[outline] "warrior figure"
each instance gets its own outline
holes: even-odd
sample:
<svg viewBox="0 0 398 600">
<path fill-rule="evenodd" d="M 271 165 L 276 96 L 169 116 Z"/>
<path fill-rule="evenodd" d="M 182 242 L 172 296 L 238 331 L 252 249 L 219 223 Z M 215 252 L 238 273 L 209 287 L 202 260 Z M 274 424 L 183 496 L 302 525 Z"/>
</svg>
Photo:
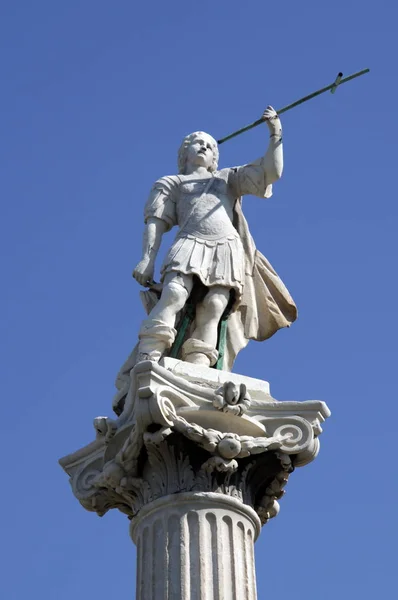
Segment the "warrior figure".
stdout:
<svg viewBox="0 0 398 600">
<path fill-rule="evenodd" d="M 130 369 L 139 361 L 148 360 L 157 361 L 169 352 L 176 338 L 176 327 L 188 299 L 195 289 L 201 289 L 195 308 L 194 319 L 182 345 L 180 357 L 185 361 L 210 367 L 216 364 L 218 357 L 217 345 L 220 319 L 229 311 L 222 369 L 231 370 L 236 354 L 252 339 L 261 341 L 270 337 L 280 328 L 289 326 L 297 317 L 296 306 L 288 291 L 267 260 L 256 248 L 241 209 L 241 197 L 248 194 L 268 199 L 272 194 L 272 184 L 281 177 L 283 166 L 282 126 L 276 111 L 270 105 L 262 115 L 270 131 L 270 143 L 265 155 L 253 163 L 238 167 L 218 170 L 218 146 L 214 138 L 201 131 L 187 135 L 180 148 L 178 158 L 179 175 L 162 177 L 154 184 L 144 210 L 145 226 L 142 258 L 133 272 L 134 277 L 143 287 L 152 287 L 155 262 L 163 234 L 175 226 L 179 228 L 175 239 L 163 263 L 161 270 L 162 291 L 139 330 L 139 343 L 121 369 L 116 382 L 119 391 L 114 402 L 115 411 L 121 413 L 124 398 L 128 390 Z"/>
</svg>

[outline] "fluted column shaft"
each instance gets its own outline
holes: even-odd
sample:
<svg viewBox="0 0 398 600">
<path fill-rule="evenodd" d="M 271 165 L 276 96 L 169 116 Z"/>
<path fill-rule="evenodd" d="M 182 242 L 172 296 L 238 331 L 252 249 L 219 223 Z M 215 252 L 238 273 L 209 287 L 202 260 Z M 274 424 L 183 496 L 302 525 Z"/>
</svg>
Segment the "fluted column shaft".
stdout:
<svg viewBox="0 0 398 600">
<path fill-rule="evenodd" d="M 215 493 L 181 493 L 164 497 L 145 506 L 131 524 L 131 535 L 137 546 L 137 585 L 136 600 L 257 600 L 256 589 L 254 551 L 254 542 L 260 531 L 260 521 L 255 511 L 234 498 Z"/>
</svg>

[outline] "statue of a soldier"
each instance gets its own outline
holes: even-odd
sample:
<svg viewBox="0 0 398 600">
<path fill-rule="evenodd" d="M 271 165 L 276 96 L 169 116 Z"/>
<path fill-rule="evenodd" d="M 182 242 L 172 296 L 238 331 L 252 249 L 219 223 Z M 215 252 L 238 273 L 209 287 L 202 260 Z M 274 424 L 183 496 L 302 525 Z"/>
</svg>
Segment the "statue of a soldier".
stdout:
<svg viewBox="0 0 398 600">
<path fill-rule="evenodd" d="M 241 209 L 241 196 L 248 194 L 268 199 L 272 194 L 272 184 L 282 176 L 283 164 L 282 130 L 280 120 L 273 107 L 268 107 L 262 115 L 270 131 L 270 142 L 265 155 L 257 161 L 243 166 L 218 170 L 218 143 L 209 135 L 203 132 L 195 132 L 185 138 L 180 148 L 178 158 L 179 175 L 162 177 L 154 185 L 144 209 L 145 227 L 142 258 L 132 274 L 142 286 L 150 287 L 153 280 L 155 261 L 163 234 L 174 226 L 178 226 L 178 232 L 161 268 L 162 292 L 139 330 L 139 343 L 122 368 L 116 382 L 119 392 L 114 401 L 115 412 L 120 412 L 129 384 L 129 373 L 134 364 L 142 360 L 157 361 L 169 352 L 175 342 L 179 319 L 189 298 L 194 294 L 196 299 L 194 317 L 181 348 L 180 357 L 184 361 L 209 366 L 215 365 L 218 357 L 217 343 L 220 319 L 229 311 L 222 369 L 231 370 L 236 355 L 251 339 L 261 341 L 270 337 L 279 329 L 290 325 L 297 317 L 296 307 L 286 288 L 269 263 L 256 248 Z"/>
</svg>

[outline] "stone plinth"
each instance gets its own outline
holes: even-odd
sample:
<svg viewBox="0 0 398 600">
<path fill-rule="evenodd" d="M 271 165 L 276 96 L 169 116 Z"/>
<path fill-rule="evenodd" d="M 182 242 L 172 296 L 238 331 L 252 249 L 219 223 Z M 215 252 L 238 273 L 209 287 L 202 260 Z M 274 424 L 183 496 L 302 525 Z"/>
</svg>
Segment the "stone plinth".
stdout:
<svg viewBox="0 0 398 600">
<path fill-rule="evenodd" d="M 160 364 L 147 361 L 139 363 L 131 372 L 131 386 L 121 416 L 115 420 L 104 417 L 95 418 L 96 439 L 89 445 L 62 459 L 60 464 L 70 476 L 74 494 L 85 508 L 102 516 L 111 508 L 117 508 L 130 517 L 132 537 L 138 548 L 137 600 L 171 599 L 179 600 L 212 599 L 251 600 L 256 599 L 253 552 L 253 544 L 262 525 L 279 513 L 279 502 L 290 473 L 298 466 L 303 466 L 315 458 L 318 452 L 321 424 L 330 414 L 326 404 L 320 401 L 278 402 L 271 397 L 268 383 L 167 358 Z"/>
</svg>

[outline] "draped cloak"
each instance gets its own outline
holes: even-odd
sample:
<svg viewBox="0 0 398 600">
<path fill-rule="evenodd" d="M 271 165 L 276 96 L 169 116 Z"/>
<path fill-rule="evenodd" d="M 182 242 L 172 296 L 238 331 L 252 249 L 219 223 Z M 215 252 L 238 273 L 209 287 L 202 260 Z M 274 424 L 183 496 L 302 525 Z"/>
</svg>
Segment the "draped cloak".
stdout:
<svg viewBox="0 0 398 600">
<path fill-rule="evenodd" d="M 267 259 L 257 249 L 242 211 L 242 199 L 239 195 L 234 203 L 233 214 L 233 224 L 239 235 L 243 245 L 245 258 L 244 279 L 242 294 L 238 305 L 228 317 L 223 369 L 230 372 L 238 352 L 246 346 L 250 340 L 263 341 L 269 338 L 280 329 L 291 325 L 297 319 L 297 308 L 286 287 Z M 250 165 L 227 170 L 239 174 L 242 184 L 236 190 L 265 198 L 272 196 L 272 185 L 266 184 L 262 159 Z M 138 344 L 118 373 L 115 384 L 118 391 L 113 402 L 114 410 L 118 415 L 122 412 L 124 401 L 130 387 L 130 371 L 135 366 Z M 154 292 L 141 292 L 141 296 L 148 312 L 154 305 L 157 299 Z M 167 177 L 171 184 L 175 177 Z"/>
</svg>

